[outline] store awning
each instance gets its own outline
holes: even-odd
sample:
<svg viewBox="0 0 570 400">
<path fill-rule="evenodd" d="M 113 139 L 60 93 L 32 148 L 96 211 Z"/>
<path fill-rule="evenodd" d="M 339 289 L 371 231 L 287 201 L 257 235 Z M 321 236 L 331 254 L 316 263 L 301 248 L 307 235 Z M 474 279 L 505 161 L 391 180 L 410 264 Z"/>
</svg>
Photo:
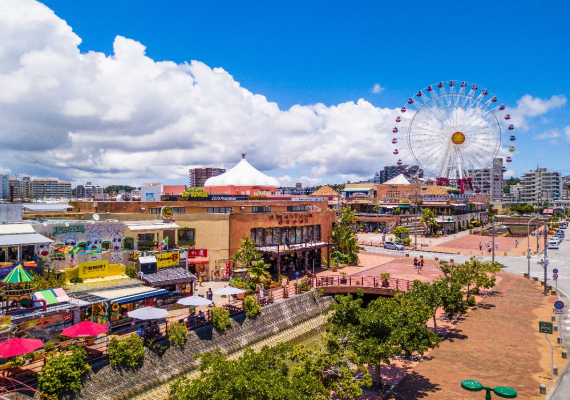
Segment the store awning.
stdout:
<svg viewBox="0 0 570 400">
<path fill-rule="evenodd" d="M 33 234 L 37 232 L 34 229 L 31 224 L 0 224 L 0 235 L 19 234 Z"/>
<path fill-rule="evenodd" d="M 137 295 L 153 291 L 155 291 L 155 289 L 147 286 L 137 285 L 135 286 L 128 287 L 117 289 L 113 289 L 97 291 L 88 292 L 88 294 L 96 296 L 103 298 L 107 300 L 112 300 L 129 296 Z"/>
<path fill-rule="evenodd" d="M 40 244 L 53 243 L 54 241 L 40 234 L 32 233 L 34 234 L 10 234 L 0 235 L 0 246 L 10 246 L 25 245 Z"/>
<path fill-rule="evenodd" d="M 138 260 L 140 264 L 144 264 L 155 263 L 157 262 L 157 260 L 155 256 L 140 256 Z"/>
<path fill-rule="evenodd" d="M 189 257 L 188 260 L 188 264 L 193 264 L 191 265 L 200 264 L 209 264 L 209 256 L 205 257 Z"/>
<path fill-rule="evenodd" d="M 66 211 L 74 207 L 67 204 L 61 204 L 55 203 L 51 204 L 43 204 L 27 203 L 22 204 L 22 208 L 24 211 L 45 212 L 51 212 Z"/>
<path fill-rule="evenodd" d="M 154 290 L 151 292 L 144 293 L 116 299 L 113 302 L 120 304 L 128 303 L 145 299 L 153 297 L 165 295 L 169 293 L 169 291 L 162 289 L 158 290 Z"/>
<path fill-rule="evenodd" d="M 69 297 L 62 288 L 56 288 L 52 289 L 48 289 L 39 291 L 34 293 L 32 297 L 33 300 L 37 300 L 41 299 L 45 300 L 48 305 L 56 304 L 61 302 L 65 302 L 69 301 Z"/>
<path fill-rule="evenodd" d="M 152 223 L 134 224 L 128 223 L 124 224 L 133 232 L 152 231 L 159 231 L 170 230 L 181 229 L 178 225 L 172 222 L 166 223 L 158 222 L 160 223 Z"/>
</svg>

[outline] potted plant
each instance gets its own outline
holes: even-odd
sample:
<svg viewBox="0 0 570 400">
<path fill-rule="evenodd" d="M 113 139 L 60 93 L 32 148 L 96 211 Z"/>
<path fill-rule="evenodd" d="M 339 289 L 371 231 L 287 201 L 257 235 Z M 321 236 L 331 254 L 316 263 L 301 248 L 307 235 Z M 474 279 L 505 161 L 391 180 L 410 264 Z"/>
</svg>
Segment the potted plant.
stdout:
<svg viewBox="0 0 570 400">
<path fill-rule="evenodd" d="M 382 286 L 385 287 L 389 287 L 389 285 L 390 273 L 383 273 L 381 274 Z"/>
<path fill-rule="evenodd" d="M 340 277 L 340 282 L 341 284 L 345 284 L 347 283 L 347 279 L 346 277 L 347 273 L 345 272 L 340 272 L 340 275 L 342 275 L 341 279 Z"/>
<path fill-rule="evenodd" d="M 16 356 L 11 359 L 8 364 L 9 364 L 10 368 L 17 368 L 22 366 L 25 362 L 22 356 Z"/>
<path fill-rule="evenodd" d="M 56 346 L 54 342 L 47 342 L 44 346 L 44 350 L 47 355 L 54 354 L 52 353 L 56 350 Z"/>
</svg>

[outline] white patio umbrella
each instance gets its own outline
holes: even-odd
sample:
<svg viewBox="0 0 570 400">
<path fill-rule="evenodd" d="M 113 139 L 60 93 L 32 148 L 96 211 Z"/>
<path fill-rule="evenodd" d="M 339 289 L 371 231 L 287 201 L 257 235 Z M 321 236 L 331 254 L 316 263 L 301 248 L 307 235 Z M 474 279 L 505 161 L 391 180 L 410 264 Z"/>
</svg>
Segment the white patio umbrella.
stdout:
<svg viewBox="0 0 570 400">
<path fill-rule="evenodd" d="M 233 287 L 229 286 L 222 289 L 216 291 L 212 293 L 216 295 L 235 295 L 240 294 L 245 292 L 245 290 L 240 289 Z"/>
<path fill-rule="evenodd" d="M 233 287 L 229 286 L 222 289 L 213 292 L 213 294 L 220 295 L 224 295 L 228 296 L 228 304 L 229 304 L 231 299 L 229 296 L 234 295 L 240 294 L 245 292 L 245 290 L 240 289 Z"/>
<path fill-rule="evenodd" d="M 156 308 L 154 307 L 149 306 L 141 308 L 128 312 L 127 315 L 131 318 L 142 320 L 153 320 L 163 318 L 168 315 L 168 311 L 163 309 Z"/>
<path fill-rule="evenodd" d="M 195 296 L 186 297 L 182 298 L 177 301 L 177 304 L 185 305 L 186 306 L 199 306 L 208 305 L 212 304 L 212 301 L 198 296 L 193 295 Z"/>
</svg>

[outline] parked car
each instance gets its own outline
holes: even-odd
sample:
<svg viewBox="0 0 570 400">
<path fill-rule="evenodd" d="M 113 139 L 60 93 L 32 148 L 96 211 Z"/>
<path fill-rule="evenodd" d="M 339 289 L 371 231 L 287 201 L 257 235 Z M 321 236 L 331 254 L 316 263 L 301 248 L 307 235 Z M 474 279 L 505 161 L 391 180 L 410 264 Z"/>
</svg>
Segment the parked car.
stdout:
<svg viewBox="0 0 570 400">
<path fill-rule="evenodd" d="M 384 244 L 384 248 L 387 249 L 404 250 L 404 246 L 401 244 L 395 242 L 389 241 L 385 241 Z"/>
<path fill-rule="evenodd" d="M 551 239 L 548 244 L 548 249 L 559 249 L 559 244 L 557 240 L 553 240 Z"/>
<path fill-rule="evenodd" d="M 555 241 L 559 244 L 562 240 L 563 239 L 559 236 L 555 235 L 550 238 L 550 241 Z"/>
</svg>

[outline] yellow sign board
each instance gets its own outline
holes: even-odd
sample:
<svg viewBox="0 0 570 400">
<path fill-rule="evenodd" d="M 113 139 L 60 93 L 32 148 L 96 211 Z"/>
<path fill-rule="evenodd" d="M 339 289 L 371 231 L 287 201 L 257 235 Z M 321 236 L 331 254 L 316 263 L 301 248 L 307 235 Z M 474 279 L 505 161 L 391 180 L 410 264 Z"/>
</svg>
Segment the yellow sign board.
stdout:
<svg viewBox="0 0 570 400">
<path fill-rule="evenodd" d="M 156 255 L 157 263 L 157 268 L 164 268 L 174 266 L 178 266 L 180 261 L 179 252 L 177 251 L 172 252 L 157 253 Z"/>
<path fill-rule="evenodd" d="M 101 260 L 99 261 L 95 261 L 80 263 L 78 267 L 79 269 L 78 273 L 80 278 L 89 278 L 104 277 L 108 275 L 109 269 L 109 260 Z"/>
<path fill-rule="evenodd" d="M 7 325 L 11 324 L 11 315 L 7 315 L 9 316 L 4 316 L 0 317 L 0 326 L 3 325 Z"/>
</svg>

